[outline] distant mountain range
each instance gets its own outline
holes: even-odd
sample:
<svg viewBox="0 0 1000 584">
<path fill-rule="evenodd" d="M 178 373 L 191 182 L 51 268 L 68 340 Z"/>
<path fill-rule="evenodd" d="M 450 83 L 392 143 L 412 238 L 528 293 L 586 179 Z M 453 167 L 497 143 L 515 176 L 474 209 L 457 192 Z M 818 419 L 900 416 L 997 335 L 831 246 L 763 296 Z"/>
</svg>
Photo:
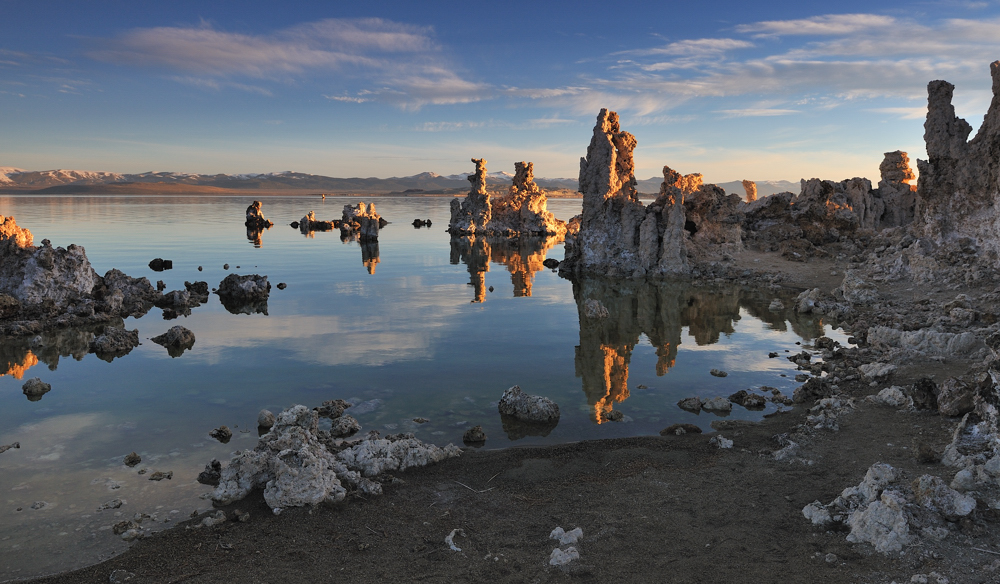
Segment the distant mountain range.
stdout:
<svg viewBox="0 0 1000 584">
<path fill-rule="evenodd" d="M 378 178 L 339 178 L 288 171 L 284 172 L 255 174 L 199 174 L 168 172 L 150 172 L 127 174 L 100 171 L 60 170 L 31 171 L 10 167 L 0 167 L 0 191 L 13 192 L 67 193 L 78 192 L 97 193 L 102 185 L 115 185 L 114 192 L 120 192 L 127 184 L 160 185 L 171 192 L 196 192 L 199 187 L 209 187 L 206 191 L 221 189 L 244 191 L 296 191 L 300 190 L 338 194 L 436 193 L 457 194 L 469 190 L 469 182 L 464 174 L 443 176 L 430 172 L 404 177 Z M 579 185 L 576 178 L 536 178 L 535 182 L 543 189 L 552 190 L 576 191 Z M 759 197 L 784 191 L 798 192 L 800 185 L 787 181 L 761 181 L 757 183 Z M 501 171 L 488 173 L 487 184 L 497 186 L 510 185 L 513 177 L 511 173 Z M 650 194 L 658 193 L 662 177 L 637 181 L 639 192 Z M 738 181 L 718 185 L 732 193 L 744 194 L 742 184 Z M 168 189 L 166 185 L 177 185 Z"/>
</svg>

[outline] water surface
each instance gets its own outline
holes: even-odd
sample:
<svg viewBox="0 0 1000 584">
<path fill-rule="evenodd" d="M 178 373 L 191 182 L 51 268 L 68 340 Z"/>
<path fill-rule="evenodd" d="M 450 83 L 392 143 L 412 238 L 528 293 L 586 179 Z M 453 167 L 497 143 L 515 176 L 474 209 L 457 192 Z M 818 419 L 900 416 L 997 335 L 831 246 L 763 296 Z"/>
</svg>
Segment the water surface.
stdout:
<svg viewBox="0 0 1000 584">
<path fill-rule="evenodd" d="M 0 580 L 50 573 L 89 564 L 126 546 L 111 533 L 111 524 L 139 513 L 151 516 L 142 525 L 167 526 L 211 505 L 202 496 L 212 490 L 194 481 L 206 462 L 255 445 L 257 411 L 343 398 L 358 404 L 364 413 L 354 413 L 367 431 L 412 432 L 427 442 L 459 444 L 466 428 L 481 424 L 488 435 L 487 448 L 652 434 L 675 422 L 693 422 L 707 430 L 714 415 L 696 416 L 676 408 L 677 400 L 693 395 L 708 397 L 769 385 L 791 395 L 793 366 L 784 358 L 768 359 L 768 351 L 793 351 L 825 330 L 822 322 L 767 308 L 777 292 L 671 283 L 645 284 L 596 280 L 572 283 L 541 265 L 547 257 L 562 259 L 563 245 L 558 239 L 449 238 L 447 198 L 376 198 L 377 209 L 390 222 L 375 245 L 341 240 L 338 230 L 305 234 L 287 225 L 312 209 L 321 220 L 339 218 L 344 204 L 359 198 L 265 197 L 263 211 L 277 225 L 260 233 L 248 232 L 241 222 L 250 197 L 0 196 L 0 212 L 57 246 L 83 245 L 98 274 L 113 268 L 182 290 L 185 281 L 205 280 L 213 288 L 229 273 L 268 275 L 271 284 L 288 283 L 285 290 L 272 289 L 266 313 L 230 314 L 215 297 L 185 317 L 166 321 L 160 308 L 124 324 L 138 330 L 143 345 L 109 363 L 86 352 L 93 330 L 61 330 L 32 338 L 0 339 L 0 365 L 8 365 L 0 381 L 0 445 L 20 441 L 21 448 L 0 454 Z M 514 385 L 557 401 L 563 414 L 557 426 L 539 432 L 504 426 L 495 405 L 505 389 Z M 194 348 L 175 358 L 149 340 L 178 323 L 194 331 Z M 40 401 L 27 401 L 20 388 L 25 379 L 38 376 L 53 387 Z M 580 212 L 580 200 L 553 200 L 548 207 L 562 220 Z M 236 433 L 228 445 L 209 438 L 208 432 L 224 423 Z M 607 309 L 607 318 L 589 318 L 583 308 L 592 299 Z M 155 257 L 173 260 L 173 269 L 158 273 L 146 266 Z M 123 466 L 122 457 L 134 450 L 144 459 L 134 470 Z M 772 404 L 762 413 L 735 408 L 732 417 L 754 419 L 776 408 Z M 117 498 L 126 501 L 120 509 L 96 511 L 101 504 Z M 153 471 L 173 471 L 172 480 L 148 481 Z M 431 228 L 414 229 L 414 218 L 431 218 Z M 713 367 L 729 372 L 725 378 L 710 376 Z"/>
</svg>

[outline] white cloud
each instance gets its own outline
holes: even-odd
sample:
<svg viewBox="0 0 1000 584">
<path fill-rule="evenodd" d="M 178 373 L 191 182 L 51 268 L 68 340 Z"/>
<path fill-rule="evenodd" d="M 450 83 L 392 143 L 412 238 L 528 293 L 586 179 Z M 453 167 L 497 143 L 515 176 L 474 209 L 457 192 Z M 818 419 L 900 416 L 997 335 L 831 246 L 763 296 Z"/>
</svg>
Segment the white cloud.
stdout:
<svg viewBox="0 0 1000 584">
<path fill-rule="evenodd" d="M 806 36 L 829 35 L 842 35 L 868 31 L 879 28 L 888 28 L 897 25 L 897 20 L 891 17 L 871 14 L 841 14 L 839 15 L 823 15 L 802 19 L 766 21 L 736 26 L 736 31 L 742 33 L 756 33 L 761 36 L 768 35 L 789 35 Z"/>
<path fill-rule="evenodd" d="M 926 105 L 921 107 L 895 107 L 873 108 L 866 111 L 889 114 L 898 116 L 902 119 L 912 120 L 917 119 L 924 119 L 927 113 L 927 109 Z"/>
<path fill-rule="evenodd" d="M 702 38 L 677 41 L 663 46 L 654 48 L 625 51 L 614 54 L 627 54 L 643 56 L 659 55 L 694 56 L 717 55 L 723 52 L 738 49 L 752 48 L 755 44 L 744 40 L 724 38 Z"/>
</svg>

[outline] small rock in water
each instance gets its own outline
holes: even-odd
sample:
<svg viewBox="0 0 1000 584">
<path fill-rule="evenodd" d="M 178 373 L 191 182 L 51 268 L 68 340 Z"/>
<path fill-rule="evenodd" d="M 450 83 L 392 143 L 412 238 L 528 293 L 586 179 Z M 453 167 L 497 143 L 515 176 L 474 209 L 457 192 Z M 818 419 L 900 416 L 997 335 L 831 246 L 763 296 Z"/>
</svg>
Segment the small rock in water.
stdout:
<svg viewBox="0 0 1000 584">
<path fill-rule="evenodd" d="M 225 424 L 209 432 L 209 436 L 215 439 L 224 444 L 229 442 L 232 437 L 232 432 Z"/>
<path fill-rule="evenodd" d="M 28 380 L 28 381 L 23 384 L 22 389 L 25 396 L 31 401 L 39 401 L 43 395 L 51 390 L 51 385 L 42 381 L 37 377 Z"/>
<path fill-rule="evenodd" d="M 418 418 L 413 418 L 413 420 L 412 421 L 418 424 L 422 424 L 430 422 L 430 420 L 426 418 L 420 417 L 416 417 Z"/>
<path fill-rule="evenodd" d="M 680 423 L 678 424 L 674 424 L 660 431 L 660 435 L 665 436 L 677 435 L 678 436 L 686 434 L 701 434 L 702 432 L 701 428 L 696 425 L 688 423 Z"/>
<path fill-rule="evenodd" d="M 142 459 L 137 453 L 133 451 L 124 457 L 123 462 L 126 466 L 130 467 L 134 467 L 140 463 Z"/>
<path fill-rule="evenodd" d="M 702 404 L 702 409 L 709 411 L 718 415 L 728 415 L 732 409 L 732 403 L 727 398 L 721 397 L 717 397 L 704 401 Z"/>
<path fill-rule="evenodd" d="M 560 262 L 553 258 L 548 258 L 543 261 L 543 266 L 550 269 L 555 269 L 559 267 Z"/>
<path fill-rule="evenodd" d="M 221 462 L 214 458 L 197 477 L 197 482 L 210 486 L 218 486 L 221 478 L 221 473 L 222 469 Z"/>
<path fill-rule="evenodd" d="M 487 437 L 481 425 L 477 425 L 465 431 L 463 438 L 463 442 L 468 445 L 482 446 L 486 442 Z"/>
<path fill-rule="evenodd" d="M 160 280 L 158 280 L 156 284 L 156 287 L 158 291 L 162 292 L 166 289 L 166 285 L 164 281 Z"/>
<path fill-rule="evenodd" d="M 263 428 L 270 429 L 274 424 L 276 419 L 274 414 L 266 409 L 262 409 L 258 415 L 257 423 L 259 428 Z"/>
<path fill-rule="evenodd" d="M 229 265 L 230 264 L 226 263 L 223 266 L 224 271 L 229 269 Z"/>
<path fill-rule="evenodd" d="M 201 271 L 203 271 L 203 267 L 202 266 L 198 266 L 197 270 L 200 272 Z"/>
<path fill-rule="evenodd" d="M 282 290 L 286 289 L 287 288 L 287 284 L 283 282 L 281 282 L 276 285 L 277 289 Z"/>
<path fill-rule="evenodd" d="M 164 479 L 171 480 L 173 475 L 173 471 L 164 472 L 160 471 L 156 471 L 150 475 L 148 480 L 153 481 L 160 481 Z"/>
<path fill-rule="evenodd" d="M 154 271 L 159 272 L 172 269 L 172 260 L 165 260 L 161 258 L 155 258 L 149 262 L 148 267 Z"/>
<path fill-rule="evenodd" d="M 696 397 L 688 397 L 690 398 L 685 398 L 677 402 L 678 407 L 686 411 L 698 414 L 702 408 L 702 402 L 700 398 Z"/>
<path fill-rule="evenodd" d="M 714 368 L 710 370 L 710 374 L 717 377 L 725 377 L 729 374 L 727 372 L 722 370 L 716 369 L 715 370 Z"/>
<path fill-rule="evenodd" d="M 615 410 L 611 410 L 604 415 L 604 418 L 608 421 L 616 422 L 620 422 L 624 420 L 624 415 L 621 411 Z"/>
<path fill-rule="evenodd" d="M 123 499 L 117 498 L 110 501 L 104 503 L 97 508 L 98 512 L 111 509 L 117 509 L 121 507 L 124 503 Z"/>
<path fill-rule="evenodd" d="M 34 502 L 30 507 L 31 509 L 36 510 L 44 508 L 49 505 L 48 504 L 48 503 L 44 501 L 37 501 L 39 502 Z"/>
<path fill-rule="evenodd" d="M 494 287 L 493 286 L 489 286 L 488 291 L 492 293 L 494 291 Z"/>
</svg>

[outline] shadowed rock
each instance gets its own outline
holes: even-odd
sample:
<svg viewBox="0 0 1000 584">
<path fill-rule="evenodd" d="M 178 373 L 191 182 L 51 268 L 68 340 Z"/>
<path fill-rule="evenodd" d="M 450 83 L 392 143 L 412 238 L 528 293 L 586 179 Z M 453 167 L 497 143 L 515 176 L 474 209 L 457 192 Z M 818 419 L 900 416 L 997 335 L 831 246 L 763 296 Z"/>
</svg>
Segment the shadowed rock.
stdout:
<svg viewBox="0 0 1000 584">
<path fill-rule="evenodd" d="M 169 355 L 173 358 L 181 356 L 185 350 L 192 348 L 195 343 L 195 336 L 192 331 L 182 326 L 174 326 L 164 333 L 151 339 L 154 343 L 156 343 L 167 348 Z"/>
</svg>

